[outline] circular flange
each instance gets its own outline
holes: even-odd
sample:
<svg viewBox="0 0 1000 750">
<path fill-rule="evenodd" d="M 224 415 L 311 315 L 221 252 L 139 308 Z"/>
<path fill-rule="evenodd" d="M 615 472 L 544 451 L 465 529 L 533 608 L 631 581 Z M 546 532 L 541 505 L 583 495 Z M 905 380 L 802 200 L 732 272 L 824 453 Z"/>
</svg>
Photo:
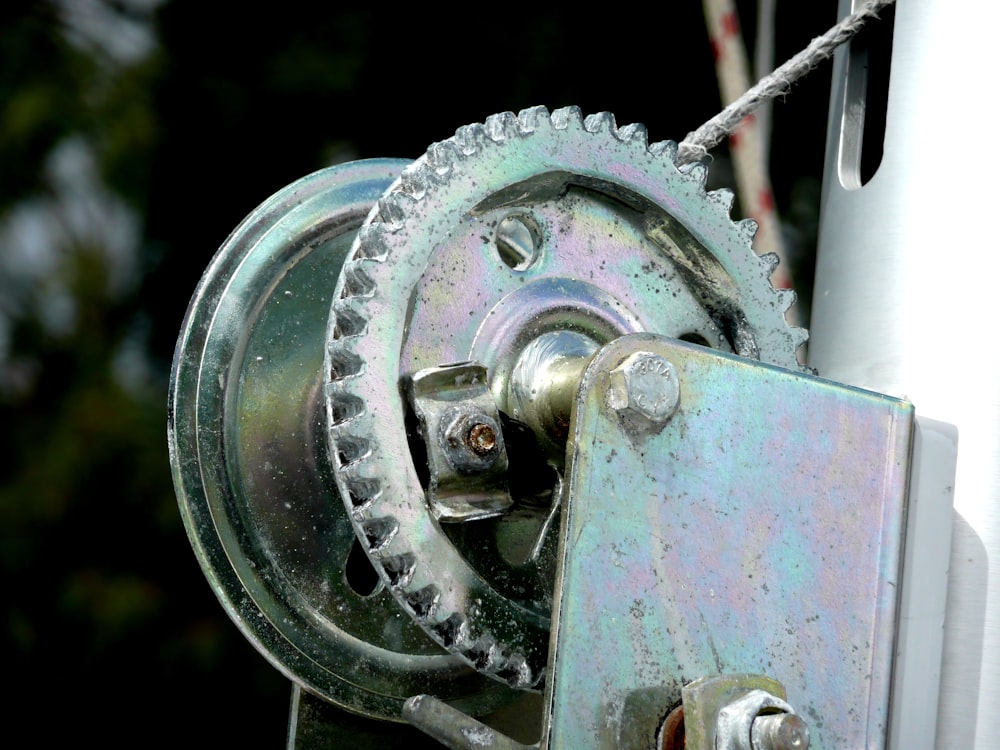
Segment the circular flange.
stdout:
<svg viewBox="0 0 1000 750">
<path fill-rule="evenodd" d="M 505 411 L 509 375 L 527 344 L 552 331 L 571 330 L 601 345 L 624 333 L 648 331 L 687 339 L 785 367 L 799 368 L 795 353 L 806 332 L 788 327 L 783 316 L 795 296 L 770 286 L 774 257 L 758 258 L 749 247 L 757 224 L 730 220 L 730 192 L 705 193 L 703 165 L 680 170 L 674 164 L 675 143 L 648 145 L 641 125 L 618 128 L 608 113 L 583 119 L 575 107 L 551 113 L 538 107 L 515 116 L 508 112 L 464 128 L 407 168 L 366 220 L 338 282 L 329 327 L 327 416 L 338 484 L 365 550 L 395 598 L 438 642 L 479 669 L 518 687 L 541 687 L 546 665 L 551 594 L 529 571 L 516 571 L 501 561 L 469 560 L 477 545 L 459 544 L 431 514 L 407 438 L 407 406 L 402 394 L 406 379 L 419 369 L 472 358 L 487 366 L 498 406 Z"/>
<path fill-rule="evenodd" d="M 471 714 L 483 713 L 511 699 L 511 691 L 476 673 L 429 639 L 398 607 L 382 586 L 360 548 L 333 479 L 323 420 L 323 350 L 333 287 L 355 235 L 369 209 L 408 162 L 372 159 L 322 170 L 285 188 L 256 209 L 231 235 L 210 264 L 190 304 L 175 355 L 170 391 L 169 441 L 174 482 L 187 533 L 212 588 L 243 633 L 276 667 L 309 691 L 357 713 L 399 721 L 404 700 L 414 694 L 433 693 Z"/>
</svg>

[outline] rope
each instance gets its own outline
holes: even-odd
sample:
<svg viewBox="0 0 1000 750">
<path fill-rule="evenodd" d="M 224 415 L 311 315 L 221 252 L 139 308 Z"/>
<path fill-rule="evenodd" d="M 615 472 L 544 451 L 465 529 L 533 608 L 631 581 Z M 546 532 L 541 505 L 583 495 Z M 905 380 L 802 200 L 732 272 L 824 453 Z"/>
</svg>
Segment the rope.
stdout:
<svg viewBox="0 0 1000 750">
<path fill-rule="evenodd" d="M 859 10 L 846 17 L 823 35 L 812 40 L 808 46 L 759 82 L 721 112 L 694 131 L 688 134 L 679 146 L 678 163 L 682 164 L 696 161 L 702 158 L 725 137 L 734 131 L 738 124 L 764 102 L 788 93 L 792 84 L 809 72 L 821 62 L 831 57 L 837 47 L 855 36 L 871 18 L 877 18 L 880 10 L 892 4 L 896 0 L 867 0 Z"/>
</svg>

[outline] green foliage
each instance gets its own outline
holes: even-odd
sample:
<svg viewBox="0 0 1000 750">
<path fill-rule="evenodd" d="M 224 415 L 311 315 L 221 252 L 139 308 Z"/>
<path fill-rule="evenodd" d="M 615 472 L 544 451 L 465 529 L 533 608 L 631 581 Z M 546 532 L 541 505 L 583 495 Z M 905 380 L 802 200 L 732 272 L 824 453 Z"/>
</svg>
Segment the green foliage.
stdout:
<svg viewBox="0 0 1000 750">
<path fill-rule="evenodd" d="M 85 116 L 86 107 L 81 97 L 84 81 L 90 73 L 91 62 L 77 53 L 57 34 L 58 24 L 54 9 L 47 3 L 18 2 L 5 3 L 0 13 L 0 162 L 3 166 L 0 179 L 0 210 L 40 189 L 40 166 L 47 154 L 59 140 L 80 127 Z"/>
<path fill-rule="evenodd" d="M 55 4 L 5 4 L 0 36 L 0 228 L 30 215 L 36 248 L 0 246 L 0 281 L 6 290 L 0 308 L 9 344 L 0 350 L 0 568 L 5 594 L 0 616 L 0 642 L 15 695 L 7 707 L 51 740 L 82 735 L 106 739 L 118 712 L 136 721 L 157 722 L 192 699 L 195 708 L 165 729 L 164 738 L 190 738 L 225 702 L 233 679 L 250 686 L 249 706 L 264 695 L 273 700 L 269 732 L 276 745 L 283 732 L 287 689 L 283 680 L 251 651 L 214 600 L 185 539 L 172 489 L 165 440 L 166 370 L 149 356 L 147 330 L 158 312 L 137 295 L 151 254 L 147 241 L 111 224 L 124 220 L 141 226 L 161 136 L 155 98 L 164 60 L 159 52 L 122 65 L 97 48 L 73 43 Z M 88 187 L 87 176 L 61 174 L 54 155 L 72 140 L 96 161 L 98 182 Z M 57 297 L 68 305 L 63 324 L 53 326 L 50 316 Z M 54 700 L 60 723 L 39 721 Z M 203 738 L 221 737 L 228 725 L 216 721 Z M 24 241 L 24 234 L 7 234 L 11 242 Z M 32 258 L 45 260 L 33 271 Z"/>
</svg>

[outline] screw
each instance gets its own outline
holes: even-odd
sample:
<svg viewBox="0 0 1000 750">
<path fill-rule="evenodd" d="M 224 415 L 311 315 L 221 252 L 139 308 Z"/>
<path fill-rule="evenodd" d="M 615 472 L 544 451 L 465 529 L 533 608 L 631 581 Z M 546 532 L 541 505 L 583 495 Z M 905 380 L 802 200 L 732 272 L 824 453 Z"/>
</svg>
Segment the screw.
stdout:
<svg viewBox="0 0 1000 750">
<path fill-rule="evenodd" d="M 458 473 L 471 473 L 483 471 L 493 466 L 500 454 L 502 442 L 499 427 L 491 417 L 481 413 L 458 413 L 449 420 L 442 421 L 442 445 L 447 460 Z"/>
<path fill-rule="evenodd" d="M 752 747 L 762 750 L 808 750 L 810 742 L 810 733 L 807 725 L 799 715 L 791 713 L 759 715 L 753 722 L 751 732 Z"/>
<path fill-rule="evenodd" d="M 473 452 L 480 456 L 484 456 L 492 452 L 496 446 L 496 434 L 493 428 L 487 424 L 480 422 L 475 424 L 470 428 L 466 437 L 466 443 Z"/>
<path fill-rule="evenodd" d="M 629 356 L 610 373 L 611 381 L 608 397 L 609 405 L 622 416 L 647 427 L 660 427 L 665 424 L 677 408 L 679 401 L 679 382 L 675 369 L 671 363 L 661 356 L 650 352 L 635 352 Z"/>
<path fill-rule="evenodd" d="M 502 220 L 497 228 L 495 242 L 498 253 L 503 262 L 511 269 L 517 271 L 524 271 L 533 264 L 539 255 L 539 250 L 537 237 L 538 231 L 533 221 L 526 216 L 520 215 L 509 215 Z"/>
</svg>

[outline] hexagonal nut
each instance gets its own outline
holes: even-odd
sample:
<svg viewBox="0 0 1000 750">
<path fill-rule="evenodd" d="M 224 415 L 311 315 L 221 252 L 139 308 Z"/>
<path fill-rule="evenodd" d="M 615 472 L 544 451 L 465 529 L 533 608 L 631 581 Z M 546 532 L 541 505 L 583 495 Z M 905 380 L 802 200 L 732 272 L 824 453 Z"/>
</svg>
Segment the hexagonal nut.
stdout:
<svg viewBox="0 0 1000 750">
<path fill-rule="evenodd" d="M 642 351 L 631 354 L 610 373 L 610 385 L 608 393 L 608 405 L 622 417 L 639 424 L 653 427 L 664 425 L 678 407 L 680 393 L 679 382 L 674 366 L 662 356 L 649 352 Z"/>
</svg>

